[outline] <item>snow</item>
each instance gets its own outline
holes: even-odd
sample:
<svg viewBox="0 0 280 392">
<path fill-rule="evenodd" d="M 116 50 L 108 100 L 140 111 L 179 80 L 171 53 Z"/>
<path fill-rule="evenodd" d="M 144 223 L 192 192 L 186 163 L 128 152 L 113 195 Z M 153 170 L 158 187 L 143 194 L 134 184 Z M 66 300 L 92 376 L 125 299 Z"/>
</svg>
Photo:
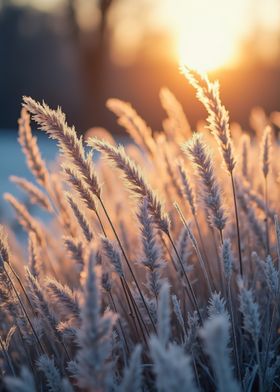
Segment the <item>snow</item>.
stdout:
<svg viewBox="0 0 280 392">
<path fill-rule="evenodd" d="M 13 184 L 9 180 L 9 175 L 14 175 L 26 178 L 33 181 L 32 175 L 29 171 L 26 164 L 25 159 L 20 146 L 17 140 L 17 132 L 13 130 L 5 130 L 1 129 L 0 132 L 0 221 L 4 221 L 5 217 L 10 217 L 11 209 L 3 199 L 3 194 L 6 192 L 10 192 L 23 199 L 23 193 Z M 54 141 L 49 139 L 43 134 L 38 132 L 36 135 L 38 139 L 38 142 L 43 158 L 48 164 L 54 161 L 58 152 L 57 146 Z"/>
</svg>

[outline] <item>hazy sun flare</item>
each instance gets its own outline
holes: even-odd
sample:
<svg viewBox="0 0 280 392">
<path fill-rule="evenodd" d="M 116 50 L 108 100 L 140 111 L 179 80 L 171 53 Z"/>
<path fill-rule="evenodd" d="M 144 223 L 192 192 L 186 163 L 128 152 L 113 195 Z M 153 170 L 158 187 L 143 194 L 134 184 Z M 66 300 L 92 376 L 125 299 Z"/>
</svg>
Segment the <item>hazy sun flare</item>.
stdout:
<svg viewBox="0 0 280 392">
<path fill-rule="evenodd" d="M 243 23 L 244 7 L 245 3 L 241 0 L 237 0 L 230 3 L 223 0 L 212 0 L 211 2 L 203 0 L 198 0 L 195 2 L 181 1 L 175 13 L 175 18 L 177 22 L 176 34 L 175 35 L 177 55 L 180 63 L 185 63 L 202 71 L 209 71 L 226 65 L 230 65 L 237 60 L 241 39 L 240 35 L 244 27 Z"/>
</svg>

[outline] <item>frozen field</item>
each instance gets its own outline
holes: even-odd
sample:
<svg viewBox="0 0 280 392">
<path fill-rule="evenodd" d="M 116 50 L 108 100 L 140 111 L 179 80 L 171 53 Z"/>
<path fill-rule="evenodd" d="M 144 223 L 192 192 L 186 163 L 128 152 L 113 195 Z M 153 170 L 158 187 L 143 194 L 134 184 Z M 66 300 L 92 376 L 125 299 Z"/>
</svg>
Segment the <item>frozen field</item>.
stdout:
<svg viewBox="0 0 280 392">
<path fill-rule="evenodd" d="M 24 200 L 24 193 L 19 191 L 18 187 L 9 181 L 9 177 L 13 175 L 25 178 L 34 181 L 31 174 L 27 168 L 24 155 L 23 154 L 20 146 L 17 140 L 18 135 L 16 131 L 13 130 L 9 131 L 0 129 L 0 223 L 8 217 L 11 218 L 11 208 L 3 199 L 3 194 L 6 192 L 10 192 L 17 196 L 22 200 Z M 58 153 L 58 148 L 55 141 L 50 139 L 43 133 L 34 131 L 34 135 L 38 138 L 38 144 L 43 158 L 47 163 L 48 167 L 55 160 Z M 118 135 L 117 141 L 124 144 L 127 144 L 128 140 L 126 136 L 119 137 Z"/>
<path fill-rule="evenodd" d="M 25 159 L 17 140 L 17 132 L 12 130 L 10 131 L 0 130 L 0 220 L 10 215 L 11 209 L 3 199 L 3 193 L 7 192 L 11 192 L 17 196 L 19 193 L 17 187 L 13 184 L 10 183 L 9 178 L 10 175 L 22 176 L 32 180 L 32 177 L 26 166 Z M 43 158 L 48 162 L 52 162 L 54 160 L 57 153 L 57 149 L 55 141 L 49 139 L 43 134 L 37 132 L 36 134 Z"/>
</svg>

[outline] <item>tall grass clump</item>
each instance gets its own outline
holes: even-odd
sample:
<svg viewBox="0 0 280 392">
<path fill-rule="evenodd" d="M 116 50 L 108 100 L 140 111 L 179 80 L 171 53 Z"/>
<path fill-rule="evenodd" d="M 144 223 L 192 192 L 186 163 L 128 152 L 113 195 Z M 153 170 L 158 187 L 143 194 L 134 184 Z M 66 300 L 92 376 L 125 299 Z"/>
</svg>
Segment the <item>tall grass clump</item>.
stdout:
<svg viewBox="0 0 280 392">
<path fill-rule="evenodd" d="M 277 130 L 267 117 L 262 137 L 252 131 L 237 135 L 232 131 L 228 112 L 222 103 L 218 84 L 188 68 L 184 68 L 185 75 L 196 91 L 208 114 L 206 125 L 192 131 L 183 107 L 167 87 L 160 90 L 160 100 L 167 117 L 163 121 L 163 132 L 154 132 L 129 103 L 114 99 L 108 100 L 107 105 L 133 140 L 126 147 L 116 144 L 111 136 L 103 139 L 93 136 L 84 141 L 68 123 L 61 109 L 54 109 L 25 96 L 19 122 L 19 141 L 35 183 L 15 175 L 10 178 L 25 195 L 26 203 L 10 194 L 4 194 L 26 236 L 17 240 L 12 224 L 2 222 L 0 233 L 0 353 L 1 389 L 13 392 L 53 391 L 120 392 L 158 391 L 163 392 L 229 391 L 234 392 L 275 391 L 280 389 L 280 307 L 280 237 L 278 200 L 280 196 L 278 155 L 280 151 Z M 30 121 L 58 144 L 60 158 L 56 165 L 48 165 L 41 155 Z M 36 209 L 42 209 L 49 219 L 40 220 Z"/>
</svg>

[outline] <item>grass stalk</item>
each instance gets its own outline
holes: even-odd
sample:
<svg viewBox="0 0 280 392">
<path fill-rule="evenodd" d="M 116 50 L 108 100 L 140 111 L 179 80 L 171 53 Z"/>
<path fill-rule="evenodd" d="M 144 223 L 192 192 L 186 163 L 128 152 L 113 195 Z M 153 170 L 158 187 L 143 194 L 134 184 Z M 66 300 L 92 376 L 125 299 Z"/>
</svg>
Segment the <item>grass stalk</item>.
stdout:
<svg viewBox="0 0 280 392">
<path fill-rule="evenodd" d="M 97 210 L 95 210 L 95 213 L 97 218 L 103 234 L 106 238 L 107 237 L 104 226 L 103 225 L 102 221 L 99 214 Z"/>
<path fill-rule="evenodd" d="M 140 311 L 137 305 L 129 287 L 126 280 L 124 278 L 124 285 L 125 289 L 127 292 L 129 299 L 131 302 L 134 312 L 135 315 L 143 337 L 145 343 L 147 346 L 147 342 L 144 330 L 143 329 L 143 325 L 148 337 L 149 335 L 149 333 L 146 325 L 144 322 L 140 313 Z M 135 324 L 135 325 L 137 329 L 136 322 Z"/>
<path fill-rule="evenodd" d="M 237 372 L 238 379 L 240 383 L 242 383 L 241 370 L 239 357 L 238 350 L 237 340 L 235 328 L 235 319 L 233 309 L 232 297 L 230 279 L 227 283 L 227 289 L 229 305 L 230 315 L 231 325 L 233 340 L 234 354 Z"/>
<path fill-rule="evenodd" d="M 136 323 L 135 318 L 136 313 L 131 302 L 130 295 L 129 297 L 126 287 L 125 282 L 122 278 L 120 279 L 122 288 L 125 295 L 126 301 L 128 305 L 129 309 L 129 314 L 132 319 L 132 320 L 136 334 L 138 336 L 139 342 L 141 339 L 140 334 Z"/>
<path fill-rule="evenodd" d="M 14 284 L 7 271 L 4 265 L 3 268 L 3 269 L 11 285 L 16 296 L 20 306 L 26 318 L 29 325 L 30 325 L 31 329 L 36 341 L 37 341 L 39 347 L 43 354 L 46 354 L 45 350 L 36 332 L 29 316 L 21 299 Z"/>
<path fill-rule="evenodd" d="M 269 233 L 269 229 L 268 218 L 269 220 L 268 213 L 268 202 L 269 204 L 268 197 L 268 184 L 267 175 L 265 178 L 265 221 L 266 239 L 266 253 L 267 255 L 270 254 L 270 242 Z"/>
<path fill-rule="evenodd" d="M 151 315 L 148 307 L 140 287 L 136 277 L 133 271 L 125 251 L 123 247 L 119 237 L 116 231 L 112 221 L 105 206 L 101 197 L 100 196 L 99 200 L 106 217 L 111 228 L 117 241 L 121 251 L 123 255 L 130 272 L 133 279 L 135 283 L 140 296 L 153 327 L 154 331 L 155 333 L 156 331 L 156 327 L 153 319 Z M 144 325 L 144 322 L 141 315 L 141 318 Z M 140 311 L 139 314 L 140 316 Z"/>
<path fill-rule="evenodd" d="M 183 223 L 183 224 L 187 230 L 192 243 L 198 258 L 200 266 L 204 276 L 210 295 L 212 293 L 212 289 L 209 277 L 205 265 L 203 258 L 199 249 L 199 247 L 195 238 L 192 234 L 190 230 L 182 212 L 180 208 L 177 203 L 174 203 L 174 205 Z"/>
<path fill-rule="evenodd" d="M 193 214 L 195 224 L 201 245 L 203 254 L 203 258 L 206 262 L 207 268 L 207 272 L 209 275 L 209 277 L 214 286 L 214 290 L 216 290 L 214 277 L 213 276 L 209 261 L 205 247 L 201 231 L 200 227 L 198 223 L 197 216 Z"/>
<path fill-rule="evenodd" d="M 18 282 L 24 295 L 25 296 L 28 303 L 33 312 L 34 312 L 33 306 L 25 289 L 19 276 L 10 263 L 7 263 L 11 271 Z"/>
<path fill-rule="evenodd" d="M 238 252 L 239 260 L 239 266 L 241 277 L 243 277 L 243 267 L 242 256 L 241 245 L 240 228 L 238 212 L 237 204 L 237 200 L 235 183 L 234 179 L 233 174 L 231 171 L 230 174 L 232 189 L 234 205 L 234 210 L 236 223 L 237 237 Z"/>
<path fill-rule="evenodd" d="M 123 339 L 125 346 L 125 350 L 127 356 L 129 353 L 129 349 L 127 341 L 122 324 L 120 319 L 118 319 L 118 322 Z M 110 291 L 108 292 L 110 300 L 112 304 L 113 309 L 116 314 L 118 314 L 117 308 L 112 294 L 110 289 Z"/>
<path fill-rule="evenodd" d="M 174 242 L 170 233 L 168 233 L 167 236 L 175 253 L 178 260 L 185 279 L 187 283 L 191 298 L 190 299 L 194 306 L 198 314 L 201 324 L 203 323 L 202 317 L 201 314 L 195 294 L 190 281 L 187 275 L 184 267 L 183 262 L 179 254 Z"/>
</svg>

